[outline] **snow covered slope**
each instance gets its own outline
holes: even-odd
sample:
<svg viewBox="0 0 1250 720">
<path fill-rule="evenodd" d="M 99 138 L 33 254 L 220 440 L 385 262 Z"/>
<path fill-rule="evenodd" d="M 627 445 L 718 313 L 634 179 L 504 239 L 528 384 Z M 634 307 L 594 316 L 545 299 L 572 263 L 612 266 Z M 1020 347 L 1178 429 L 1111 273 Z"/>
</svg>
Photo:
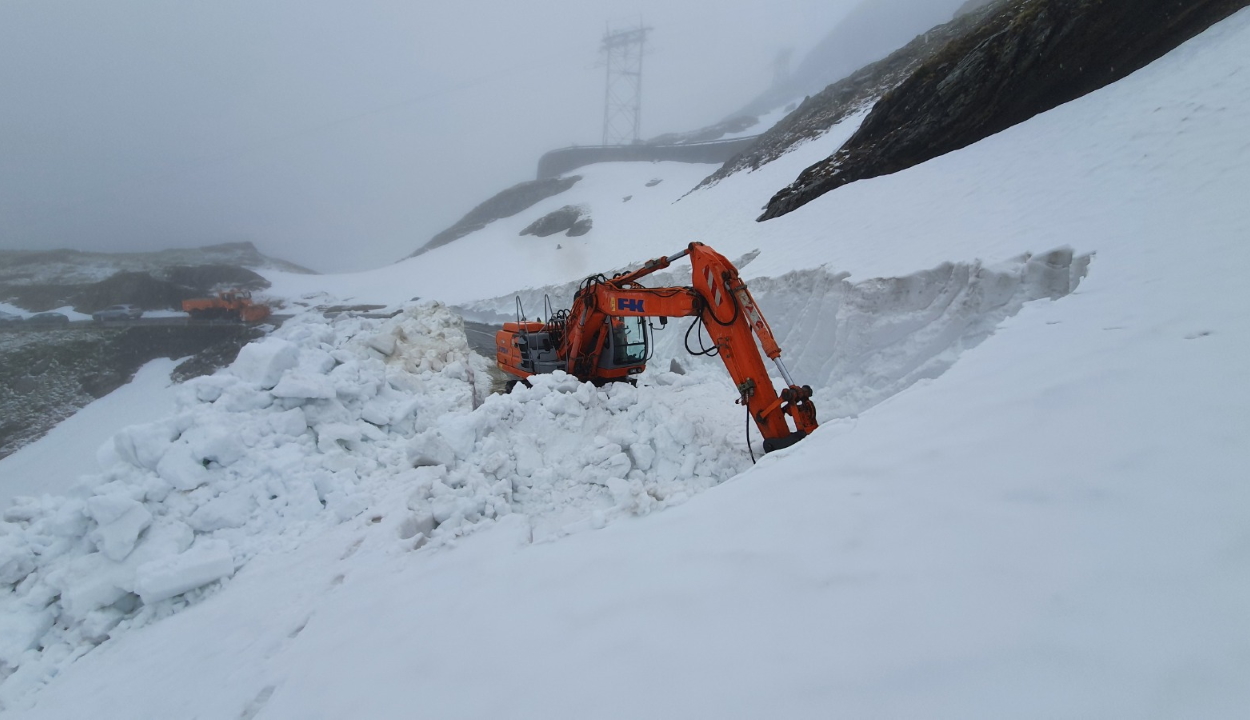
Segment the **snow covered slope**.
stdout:
<svg viewBox="0 0 1250 720">
<path fill-rule="evenodd" d="M 408 354 L 409 328 L 445 315 L 439 306 L 411 305 L 396 320 L 340 326 L 309 316 L 286 331 L 296 353 L 270 345 L 229 374 L 198 383 L 188 413 L 214 428 L 231 402 L 247 428 L 269 423 L 294 465 L 229 475 L 207 434 L 138 444 L 158 455 L 113 466 L 126 477 L 87 481 L 77 499 L 36 501 L 44 515 L 12 519 L 1 539 L 63 549 L 63 568 L 28 562 L 41 577 L 5 600 L 81 573 L 123 600 L 78 614 L 65 594 L 27 605 L 41 623 L 20 622 L 5 632 L 7 657 L 26 665 L 0 686 L 13 718 L 674 717 L 1240 717 L 1250 705 L 1250 486 L 1250 301 L 1239 291 L 1250 262 L 1250 216 L 1242 200 L 1250 181 L 1250 10 L 1242 12 L 1129 78 L 976 145 L 899 174 L 850 185 L 774 222 L 753 223 L 757 208 L 800 167 L 838 145 L 832 134 L 762 169 L 686 196 L 689 167 L 619 165 L 590 168 L 573 191 L 417 259 L 373 273 L 330 279 L 277 278 L 276 292 L 394 304 L 418 295 L 493 313 L 511 289 L 551 287 L 705 241 L 732 258 L 760 252 L 744 269 L 802 380 L 821 386 L 821 430 L 749 468 L 732 391 L 713 366 L 694 365 L 685 377 L 652 368 L 640 387 L 594 391 L 553 377 L 530 392 L 473 402 L 470 377 L 444 361 L 459 342 L 454 321 L 440 321 L 437 352 Z M 596 227 L 584 238 L 516 236 L 538 216 L 571 202 L 590 205 Z M 425 420 L 400 412 L 406 399 L 456 398 Z M 370 371 L 361 385 L 386 396 L 384 413 L 334 373 Z M 169 522 L 167 536 L 131 534 L 144 513 Z M 14 646 L 12 631 L 33 629 L 46 648 Z M 183 585 L 234 571 L 230 579 L 169 598 Z M 244 470 L 271 457 L 229 445 Z M 149 557 L 100 560 L 151 544 Z M 339 482 L 317 488 L 311 472 L 330 472 Z M 298 406 L 306 426 L 276 423 Z M 332 369 L 315 358 L 351 349 Z"/>
</svg>

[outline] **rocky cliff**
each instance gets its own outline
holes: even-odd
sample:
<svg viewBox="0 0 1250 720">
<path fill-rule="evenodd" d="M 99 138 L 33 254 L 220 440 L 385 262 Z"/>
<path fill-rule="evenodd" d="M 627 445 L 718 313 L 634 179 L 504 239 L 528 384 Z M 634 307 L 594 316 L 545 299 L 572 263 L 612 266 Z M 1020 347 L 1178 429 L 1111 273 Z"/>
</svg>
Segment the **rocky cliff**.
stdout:
<svg viewBox="0 0 1250 720">
<path fill-rule="evenodd" d="M 905 79 L 881 98 L 853 137 L 831 157 L 806 169 L 797 180 L 772 197 L 760 221 L 788 213 L 825 193 L 854 181 L 892 173 L 966 146 L 1129 75 L 1246 5 L 1250 0 L 1003 0 L 963 15 L 951 24 L 968 23 L 970 28 L 925 57 Z"/>
</svg>

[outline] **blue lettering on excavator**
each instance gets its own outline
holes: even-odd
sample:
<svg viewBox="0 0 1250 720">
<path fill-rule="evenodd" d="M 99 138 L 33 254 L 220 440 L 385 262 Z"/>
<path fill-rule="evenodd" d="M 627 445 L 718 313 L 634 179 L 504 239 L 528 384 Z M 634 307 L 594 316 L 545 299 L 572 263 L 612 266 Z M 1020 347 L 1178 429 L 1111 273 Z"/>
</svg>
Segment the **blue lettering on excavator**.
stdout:
<svg viewBox="0 0 1250 720">
<path fill-rule="evenodd" d="M 631 298 L 617 298 L 617 310 L 620 311 L 644 312 L 644 300 Z"/>
</svg>

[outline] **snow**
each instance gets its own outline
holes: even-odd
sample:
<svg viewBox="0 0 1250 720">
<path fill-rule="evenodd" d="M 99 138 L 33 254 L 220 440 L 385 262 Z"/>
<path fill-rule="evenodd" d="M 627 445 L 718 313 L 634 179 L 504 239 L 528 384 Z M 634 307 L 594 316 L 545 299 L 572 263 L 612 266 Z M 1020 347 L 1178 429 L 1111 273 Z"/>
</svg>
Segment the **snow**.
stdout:
<svg viewBox="0 0 1250 720">
<path fill-rule="evenodd" d="M 759 135 L 765 132 L 789 114 L 785 108 L 790 107 L 796 107 L 804 98 L 795 98 L 790 101 L 781 103 L 775 108 L 759 116 L 757 123 L 744 131 L 733 133 L 728 133 L 722 136 L 717 140 L 726 140 Z"/>
<path fill-rule="evenodd" d="M 78 312 L 71 306 L 63 306 L 50 311 L 64 315 L 69 318 L 70 322 L 88 321 L 92 319 L 91 315 Z M 34 313 L 29 313 L 25 315 L 28 316 Z"/>
<path fill-rule="evenodd" d="M 63 306 L 46 312 L 60 313 L 67 316 L 70 321 L 88 321 L 92 319 L 91 315 L 78 312 L 74 310 L 72 306 Z M 25 319 L 37 314 L 14 305 L 7 303 L 0 302 L 0 312 L 17 315 Z"/>
<path fill-rule="evenodd" d="M 1250 473 L 1250 302 L 1239 291 L 1250 263 L 1250 220 L 1241 197 L 1250 185 L 1250 11 L 1243 11 L 1128 79 L 960 151 L 895 175 L 852 184 L 774 222 L 752 222 L 766 197 L 847 136 L 858 119 L 764 167 L 683 197 L 704 169 L 663 164 L 594 166 L 570 192 L 428 254 L 375 272 L 334 278 L 275 277 L 275 293 L 309 304 L 335 299 L 386 304 L 402 311 L 389 320 L 299 314 L 228 370 L 184 385 L 175 411 L 117 435 L 114 463 L 63 498 L 24 499 L 6 510 L 0 536 L 0 582 L 17 583 L 0 601 L 0 698 L 11 717 L 933 717 L 1241 717 L 1250 702 L 1250 544 L 1245 529 Z M 743 270 L 798 379 L 816 387 L 822 427 L 809 439 L 750 464 L 732 386 L 712 359 L 667 372 L 684 328 L 669 327 L 638 387 L 592 388 L 553 374 L 512 395 L 486 395 L 483 361 L 467 351 L 457 319 L 443 304 L 407 302 L 420 294 L 489 318 L 508 313 L 509 290 L 525 288 L 531 313 L 578 278 L 678 250 L 697 239 L 746 264 Z M 570 202 L 590 205 L 596 227 L 584 238 L 516 236 L 534 218 Z"/>
</svg>

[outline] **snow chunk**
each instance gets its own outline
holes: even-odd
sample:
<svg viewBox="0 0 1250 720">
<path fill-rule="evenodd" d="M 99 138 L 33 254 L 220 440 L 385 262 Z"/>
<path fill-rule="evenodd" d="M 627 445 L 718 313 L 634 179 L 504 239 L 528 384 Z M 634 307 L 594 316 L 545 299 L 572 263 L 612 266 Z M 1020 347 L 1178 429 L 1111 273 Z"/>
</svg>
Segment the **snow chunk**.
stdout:
<svg viewBox="0 0 1250 720">
<path fill-rule="evenodd" d="M 270 392 L 274 397 L 283 398 L 310 399 L 333 399 L 336 395 L 335 387 L 325 375 L 316 375 L 298 372 L 285 374 L 282 378 Z"/>
<path fill-rule="evenodd" d="M 245 346 L 229 369 L 236 376 L 248 382 L 255 384 L 264 389 L 269 389 L 278 384 L 284 372 L 296 367 L 299 363 L 299 347 L 293 343 L 276 337 L 270 337 L 263 340 L 251 343 Z"/>
<path fill-rule="evenodd" d="M 177 443 L 165 453 L 156 467 L 157 474 L 177 490 L 186 491 L 192 490 L 208 482 L 209 474 L 201 459 L 197 458 L 186 442 Z"/>
<path fill-rule="evenodd" d="M 185 552 L 177 556 L 145 563 L 136 570 L 135 591 L 145 603 L 149 604 L 170 598 L 230 576 L 234 573 L 235 567 L 229 543 L 223 540 L 200 540 Z"/>
<path fill-rule="evenodd" d="M 252 513 L 255 503 L 251 496 L 243 490 L 224 494 L 207 502 L 193 513 L 187 521 L 190 526 L 200 532 L 210 532 L 221 529 L 241 527 L 247 523 Z"/>
<path fill-rule="evenodd" d="M 97 532 L 99 539 L 98 543 L 104 555 L 113 561 L 120 561 L 128 555 L 134 547 L 140 533 L 149 526 L 152 520 L 152 513 L 138 501 L 119 495 L 94 496 L 87 501 L 87 512 L 99 525 Z"/>
<path fill-rule="evenodd" d="M 433 466 L 451 466 L 455 464 L 456 453 L 437 430 L 431 429 L 415 437 L 410 444 L 408 450 L 408 457 L 410 462 L 414 467 Z"/>
</svg>

